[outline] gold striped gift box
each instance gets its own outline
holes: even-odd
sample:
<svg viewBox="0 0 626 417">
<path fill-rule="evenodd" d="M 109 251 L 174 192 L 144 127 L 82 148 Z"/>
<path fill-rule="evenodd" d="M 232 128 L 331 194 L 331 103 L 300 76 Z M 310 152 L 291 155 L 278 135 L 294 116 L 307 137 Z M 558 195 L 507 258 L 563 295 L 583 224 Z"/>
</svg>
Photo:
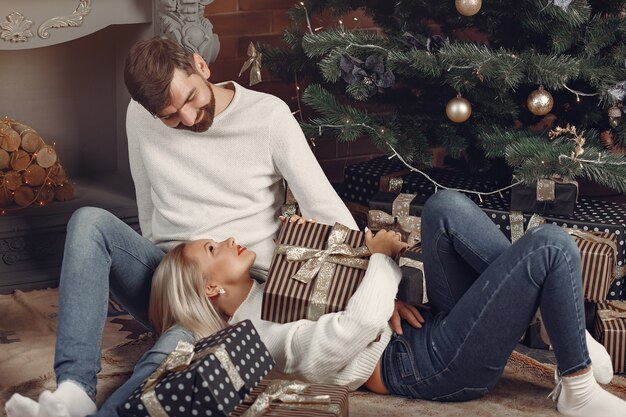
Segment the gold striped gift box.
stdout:
<svg viewBox="0 0 626 417">
<path fill-rule="evenodd" d="M 616 236 L 611 233 L 596 233 L 584 232 L 573 229 L 566 229 L 573 237 L 581 253 L 581 260 L 584 298 L 588 301 L 595 302 L 601 302 L 606 300 L 611 285 L 614 280 L 621 272 L 616 269 L 616 262 L 617 240 Z"/>
<path fill-rule="evenodd" d="M 309 384 L 296 381 L 274 380 L 263 380 L 246 398 L 243 403 L 237 406 L 229 417 L 349 417 L 349 389 L 345 386 L 326 384 Z"/>
<path fill-rule="evenodd" d="M 307 223 L 300 225 L 293 223 L 285 223 L 278 236 L 276 250 L 269 271 L 264 290 L 261 319 L 281 323 L 290 322 L 305 318 L 317 321 L 322 314 L 344 310 L 350 298 L 358 287 L 364 276 L 369 252 L 364 245 L 364 232 L 354 231 L 338 223 L 333 226 L 316 223 Z"/>
<path fill-rule="evenodd" d="M 626 303 L 621 301 L 606 302 L 598 303 L 595 321 L 595 329 L 596 337 L 606 348 L 612 360 L 614 372 L 626 373 Z"/>
</svg>

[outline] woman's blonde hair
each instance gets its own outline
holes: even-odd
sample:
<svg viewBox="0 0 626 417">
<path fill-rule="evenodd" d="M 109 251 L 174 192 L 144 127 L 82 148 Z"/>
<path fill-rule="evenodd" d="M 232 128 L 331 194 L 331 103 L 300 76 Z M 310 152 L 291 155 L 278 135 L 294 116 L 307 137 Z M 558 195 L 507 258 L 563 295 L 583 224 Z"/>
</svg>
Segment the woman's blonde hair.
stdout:
<svg viewBox="0 0 626 417">
<path fill-rule="evenodd" d="M 181 243 L 165 255 L 154 273 L 152 281 L 149 308 L 149 319 L 158 334 L 162 334 L 176 324 L 180 325 L 194 333 L 197 338 L 205 337 L 225 327 L 227 323 L 216 310 L 205 293 L 206 279 L 198 265 L 185 256 L 185 243 Z"/>
</svg>

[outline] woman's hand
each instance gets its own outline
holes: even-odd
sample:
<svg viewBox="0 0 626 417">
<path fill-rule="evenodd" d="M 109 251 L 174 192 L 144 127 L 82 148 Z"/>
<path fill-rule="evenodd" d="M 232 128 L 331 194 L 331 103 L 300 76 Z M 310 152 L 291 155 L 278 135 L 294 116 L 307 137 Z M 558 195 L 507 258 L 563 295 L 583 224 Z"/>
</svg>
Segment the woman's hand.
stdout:
<svg viewBox="0 0 626 417">
<path fill-rule="evenodd" d="M 298 215 L 294 214 L 289 217 L 282 216 L 279 216 L 279 218 L 282 223 L 286 223 L 288 221 L 289 223 L 293 223 L 297 222 L 299 224 L 310 223 L 314 223 L 318 222 L 314 219 L 305 219 L 301 217 Z"/>
<path fill-rule="evenodd" d="M 365 231 L 365 243 L 372 254 L 377 253 L 381 253 L 393 258 L 394 258 L 408 247 L 407 243 L 401 241 L 401 234 L 398 232 L 383 230 L 378 231 L 375 236 L 370 229 L 366 228 Z"/>
<path fill-rule="evenodd" d="M 390 320 L 390 326 L 395 333 L 402 335 L 403 333 L 401 325 L 401 319 L 403 319 L 409 323 L 413 328 L 421 328 L 425 320 L 417 308 L 410 304 L 400 300 L 395 300 L 394 311 Z"/>
</svg>

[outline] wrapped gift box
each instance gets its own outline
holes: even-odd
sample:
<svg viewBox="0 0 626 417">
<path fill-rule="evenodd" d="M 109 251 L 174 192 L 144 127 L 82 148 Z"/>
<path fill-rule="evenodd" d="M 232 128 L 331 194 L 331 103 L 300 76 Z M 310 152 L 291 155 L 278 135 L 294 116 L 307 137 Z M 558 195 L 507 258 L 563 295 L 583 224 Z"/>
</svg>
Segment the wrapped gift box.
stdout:
<svg viewBox="0 0 626 417">
<path fill-rule="evenodd" d="M 379 191 L 416 194 L 420 196 L 431 196 L 436 190 L 434 184 L 419 173 L 410 171 L 403 163 L 396 158 L 389 159 L 385 156 L 346 167 L 344 174 L 344 182 L 343 199 L 367 206 L 374 195 Z M 487 174 L 470 174 L 448 169 L 433 168 L 424 170 L 432 179 L 443 186 L 453 188 L 488 192 L 500 188 L 495 180 Z"/>
<path fill-rule="evenodd" d="M 572 216 L 550 215 L 543 215 L 547 222 L 570 228 L 593 232 L 610 233 L 615 236 L 617 243 L 617 265 L 622 267 L 626 262 L 626 204 L 580 198 Z M 511 236 L 509 215 L 510 209 L 508 192 L 502 196 L 494 195 L 484 197 L 480 207 L 498 226 L 509 239 Z M 525 228 L 533 214 L 527 212 L 524 216 Z"/>
<path fill-rule="evenodd" d="M 400 257 L 399 262 L 400 268 L 402 272 L 402 278 L 399 284 L 397 298 L 410 304 L 415 305 L 422 305 L 428 303 L 425 275 L 423 264 L 422 249 L 421 245 L 416 245 L 406 250 Z"/>
<path fill-rule="evenodd" d="M 259 417 L 349 417 L 349 410 L 348 387 L 326 384 L 311 384 L 295 381 L 273 380 L 265 380 L 254 389 L 241 405 L 237 406 L 231 417 Z"/>
<path fill-rule="evenodd" d="M 401 193 L 379 192 L 370 201 L 370 205 L 368 213 L 368 227 L 375 232 L 382 229 L 398 231 L 402 234 L 402 240 L 412 246 L 419 242 L 421 229 L 421 221 L 419 214 L 421 207 L 425 202 L 427 197 L 411 194 Z"/>
<path fill-rule="evenodd" d="M 269 271 L 264 291 L 261 318 L 265 320 L 282 323 L 290 322 L 305 318 L 316 320 L 324 314 L 343 310 L 360 283 L 365 273 L 369 251 L 364 245 L 364 233 L 352 230 L 338 223 L 333 226 L 316 223 L 285 223 L 278 236 L 276 250 Z"/>
<path fill-rule="evenodd" d="M 626 279 L 623 276 L 622 278 L 615 280 L 611 285 L 607 296 L 607 300 L 623 300 L 625 297 L 624 291 L 624 287 Z"/>
<path fill-rule="evenodd" d="M 596 337 L 606 348 L 612 360 L 614 372 L 619 373 L 626 372 L 626 304 L 622 301 L 614 301 L 610 302 L 598 303 L 594 329 L 595 329 Z"/>
<path fill-rule="evenodd" d="M 195 346 L 181 341 L 174 352 L 169 355 L 160 366 L 128 399 L 118 410 L 122 415 L 136 417 L 165 416 L 178 417 L 200 415 L 207 415 L 227 417 L 272 369 L 274 362 L 251 322 L 246 320 L 198 341 Z"/>
<path fill-rule="evenodd" d="M 515 211 L 521 211 L 527 213 L 551 214 L 569 216 L 573 214 L 577 200 L 578 194 L 578 184 L 574 181 L 567 182 L 557 181 L 550 179 L 543 179 L 532 185 L 519 184 L 511 188 L 510 210 Z"/>
</svg>

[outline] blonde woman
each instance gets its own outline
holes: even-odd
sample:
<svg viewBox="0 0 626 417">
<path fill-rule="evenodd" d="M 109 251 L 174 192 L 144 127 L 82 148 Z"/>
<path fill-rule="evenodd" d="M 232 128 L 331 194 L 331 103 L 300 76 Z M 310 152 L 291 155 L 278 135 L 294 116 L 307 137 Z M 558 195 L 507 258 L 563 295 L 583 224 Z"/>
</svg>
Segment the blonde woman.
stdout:
<svg viewBox="0 0 626 417">
<path fill-rule="evenodd" d="M 580 254 L 572 239 L 556 225 L 546 225 L 533 229 L 512 245 L 480 209 L 462 194 L 442 190 L 429 199 L 422 213 L 422 239 L 431 310 L 421 312 L 425 319 L 421 329 L 403 322 L 401 334 L 393 333 L 388 323 L 394 309 L 394 300 L 401 274 L 393 259 L 405 246 L 394 232 L 382 231 L 374 235 L 367 230 L 365 242 L 372 253 L 365 277 L 343 312 L 325 314 L 317 321 L 304 320 L 283 324 L 260 320 L 263 288 L 249 273 L 257 255 L 230 238 L 223 241 L 198 240 L 180 244 L 164 257 L 153 278 L 150 305 L 150 320 L 167 341 L 160 349 L 174 348 L 176 337 L 192 339 L 212 333 L 228 323 L 251 319 L 276 363 L 276 369 L 287 377 L 313 382 L 348 385 L 352 390 L 364 385 L 374 392 L 439 401 L 465 401 L 481 397 L 497 384 L 510 354 L 539 305 L 558 360 L 557 388 L 552 393 L 559 412 L 568 416 L 593 416 L 614 417 L 626 415 L 626 402 L 602 389 L 596 380 L 606 383 L 613 377 L 610 360 L 603 347 L 587 335 L 584 324 Z M 142 362 L 124 391 L 134 388 L 157 364 Z M 109 407 L 124 400 L 120 398 L 109 400 Z"/>
</svg>

